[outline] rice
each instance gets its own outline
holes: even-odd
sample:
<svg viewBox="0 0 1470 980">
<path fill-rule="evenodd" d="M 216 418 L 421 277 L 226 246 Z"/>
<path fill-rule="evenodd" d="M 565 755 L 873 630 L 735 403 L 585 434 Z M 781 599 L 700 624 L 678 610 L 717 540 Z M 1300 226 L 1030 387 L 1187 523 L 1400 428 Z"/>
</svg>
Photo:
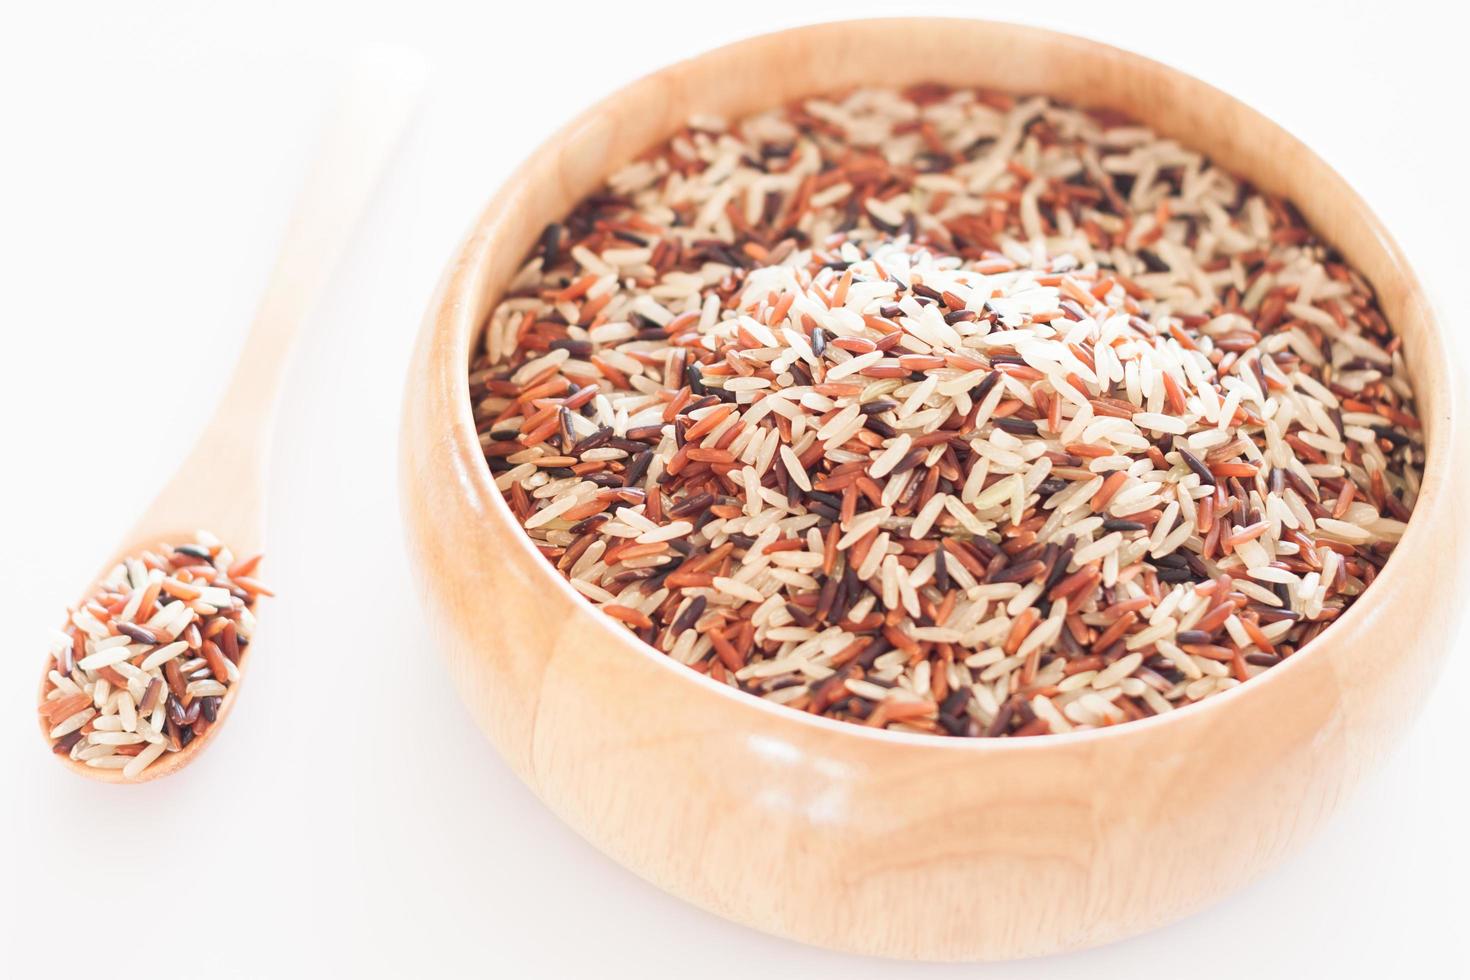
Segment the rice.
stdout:
<svg viewBox="0 0 1470 980">
<path fill-rule="evenodd" d="M 215 724 L 224 699 L 239 678 L 239 666 L 254 630 L 253 609 L 259 597 L 273 594 L 253 577 L 261 556 L 239 560 L 212 535 L 201 531 L 194 542 L 159 547 L 125 559 L 110 571 L 76 610 L 51 645 L 47 679 L 39 710 L 55 752 L 92 768 L 119 769 L 127 780 L 138 778 L 165 753 L 181 751 Z"/>
<path fill-rule="evenodd" d="M 925 86 L 820 97 L 731 124 L 702 120 L 629 166 L 542 235 L 510 293 L 490 315 L 469 385 L 480 441 L 497 486 L 537 547 L 582 594 L 649 644 L 717 681 L 791 708 L 876 727 L 961 736 L 1029 736 L 1111 725 L 1161 713 L 1234 687 L 1298 652 L 1369 587 L 1403 533 L 1417 495 L 1425 451 L 1398 345 L 1364 280 L 1316 237 L 1287 202 L 1265 196 L 1189 150 L 1112 116 L 1033 98 Z"/>
</svg>

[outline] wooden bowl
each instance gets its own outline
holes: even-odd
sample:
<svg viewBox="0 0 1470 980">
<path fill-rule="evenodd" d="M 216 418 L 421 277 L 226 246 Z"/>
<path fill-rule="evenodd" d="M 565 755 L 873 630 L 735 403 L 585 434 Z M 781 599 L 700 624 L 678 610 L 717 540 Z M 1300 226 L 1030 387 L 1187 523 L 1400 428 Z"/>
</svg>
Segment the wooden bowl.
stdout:
<svg viewBox="0 0 1470 980">
<path fill-rule="evenodd" d="M 827 24 L 751 39 L 665 69 L 609 96 L 542 145 L 494 197 L 451 264 L 423 329 L 408 379 L 401 457 L 402 496 L 411 553 L 434 634 L 466 703 L 510 765 L 558 815 L 605 852 L 661 887 L 721 915 L 782 936 L 852 952 L 929 959 L 995 959 L 1043 954 L 1111 941 L 1183 917 L 1249 881 L 1302 843 L 1404 729 L 1431 683 L 1451 628 L 1466 539 L 1461 477 L 1452 476 L 1451 455 L 1464 445 L 1464 401 L 1439 326 L 1400 252 L 1351 187 L 1308 149 L 1255 111 L 1197 80 L 1131 53 L 1050 31 L 965 20 L 886 20 Z M 960 740 L 878 731 L 798 713 L 728 689 L 664 657 L 594 610 L 533 549 L 491 481 L 473 426 L 465 374 L 480 326 L 542 230 L 618 167 L 700 111 L 735 117 L 808 95 L 860 84 L 904 85 L 927 80 L 1053 95 L 1076 103 L 1117 108 L 1198 149 L 1270 192 L 1287 195 L 1372 283 L 1403 344 L 1428 436 L 1424 489 L 1403 541 L 1366 597 L 1298 655 L 1242 687 L 1167 715 L 1110 729 L 1019 740 Z"/>
</svg>

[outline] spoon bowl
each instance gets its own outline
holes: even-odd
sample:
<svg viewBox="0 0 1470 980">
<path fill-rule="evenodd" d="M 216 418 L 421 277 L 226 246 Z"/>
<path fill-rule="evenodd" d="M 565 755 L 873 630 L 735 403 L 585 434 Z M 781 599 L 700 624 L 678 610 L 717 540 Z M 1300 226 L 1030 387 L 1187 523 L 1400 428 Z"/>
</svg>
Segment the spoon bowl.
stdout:
<svg viewBox="0 0 1470 980">
<path fill-rule="evenodd" d="M 194 761 L 221 729 L 232 711 L 247 673 L 255 643 L 251 642 L 242 647 L 237 665 L 239 678 L 228 686 L 223 694 L 213 722 L 199 735 L 178 751 L 166 751 L 134 778 L 127 777 L 122 770 L 92 767 L 65 754 L 53 752 L 55 758 L 77 774 L 107 783 L 141 783 L 169 775 Z M 104 564 L 92 581 L 94 586 L 105 578 L 117 564 L 146 550 L 157 550 L 161 543 L 181 543 L 192 541 L 198 529 L 225 525 L 200 521 L 191 529 L 175 526 L 151 534 L 135 531 L 129 535 L 129 542 Z M 242 557 L 257 552 L 263 533 L 263 521 L 258 519 L 262 512 L 257 509 L 254 534 L 241 533 L 229 538 L 219 534 L 221 541 Z M 43 703 L 48 688 L 50 661 L 43 673 L 38 701 Z M 50 726 L 44 716 L 38 716 L 41 733 L 50 746 Z"/>
</svg>

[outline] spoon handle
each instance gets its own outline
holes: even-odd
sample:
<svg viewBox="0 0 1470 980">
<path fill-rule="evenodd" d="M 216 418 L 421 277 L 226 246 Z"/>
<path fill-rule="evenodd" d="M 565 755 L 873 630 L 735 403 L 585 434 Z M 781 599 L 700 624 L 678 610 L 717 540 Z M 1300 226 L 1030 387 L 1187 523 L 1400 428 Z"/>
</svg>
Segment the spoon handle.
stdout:
<svg viewBox="0 0 1470 980">
<path fill-rule="evenodd" d="M 322 144 L 298 199 L 273 272 L 252 327 L 218 408 L 187 458 L 134 527 L 128 542 L 161 541 L 160 535 L 209 528 L 242 553 L 261 547 L 264 527 L 265 472 L 279 389 L 292 344 L 348 241 L 422 89 L 426 70 L 417 54 L 385 47 L 361 55 L 345 82 L 345 90 L 325 129 Z"/>
<path fill-rule="evenodd" d="M 292 344 L 335 267 L 418 100 L 426 76 L 422 60 L 412 52 L 384 47 L 366 52 L 357 59 L 328 122 L 312 167 L 299 195 L 270 280 L 209 434 L 248 442 L 236 450 L 252 462 L 263 464 L 279 388 Z"/>
</svg>

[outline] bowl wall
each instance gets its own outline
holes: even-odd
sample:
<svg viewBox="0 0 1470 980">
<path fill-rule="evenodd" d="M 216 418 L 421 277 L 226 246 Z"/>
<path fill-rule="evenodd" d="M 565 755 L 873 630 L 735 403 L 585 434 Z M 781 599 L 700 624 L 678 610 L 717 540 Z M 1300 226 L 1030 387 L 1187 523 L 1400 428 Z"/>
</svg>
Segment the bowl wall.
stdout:
<svg viewBox="0 0 1470 980">
<path fill-rule="evenodd" d="M 897 20 L 829 24 L 752 39 L 669 68 L 615 93 L 541 146 L 487 207 L 449 269 L 421 334 L 407 389 L 402 447 L 402 495 L 410 548 L 431 626 L 465 701 L 504 757 L 554 811 L 601 849 L 653 882 L 714 912 L 774 933 L 847 951 L 930 959 L 992 959 L 1047 953 L 1110 941 L 1179 918 L 1247 882 L 1300 844 L 1403 729 L 1429 686 L 1450 634 L 1466 536 L 1447 462 L 1464 444 L 1462 394 L 1431 312 L 1402 256 L 1357 195 L 1321 160 L 1268 120 L 1212 87 L 1136 55 L 1053 32 L 973 21 Z M 480 326 L 541 231 L 621 164 L 669 135 L 695 111 L 735 117 L 808 95 L 860 84 L 902 85 L 931 80 L 1055 96 L 1078 103 L 1119 109 L 1196 148 L 1270 192 L 1285 195 L 1371 282 L 1403 341 L 1427 431 L 1428 469 L 1409 531 L 1368 597 L 1300 654 L 1247 685 L 1170 715 L 1100 731 L 1013 741 L 951 740 L 874 731 L 800 714 L 736 693 L 657 654 L 593 610 L 535 552 L 494 488 L 477 444 L 464 378 Z"/>
</svg>

